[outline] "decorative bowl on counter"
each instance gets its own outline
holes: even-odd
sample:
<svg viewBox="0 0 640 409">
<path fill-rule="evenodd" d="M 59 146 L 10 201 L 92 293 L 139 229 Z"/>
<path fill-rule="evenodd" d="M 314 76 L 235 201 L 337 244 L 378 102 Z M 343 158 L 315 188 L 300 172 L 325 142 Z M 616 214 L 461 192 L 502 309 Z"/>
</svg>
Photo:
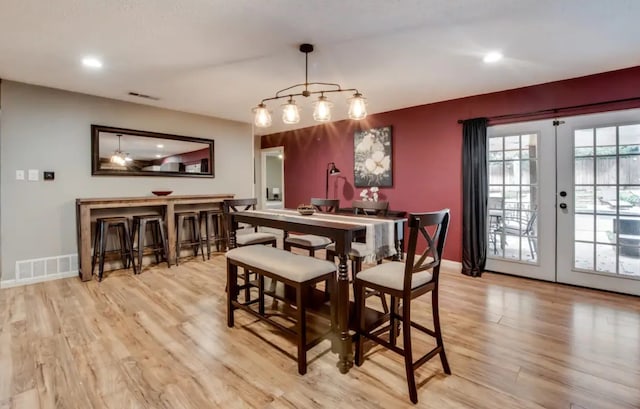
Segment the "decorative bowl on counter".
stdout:
<svg viewBox="0 0 640 409">
<path fill-rule="evenodd" d="M 157 196 L 166 196 L 172 193 L 172 191 L 152 191 L 153 194 Z"/>
<path fill-rule="evenodd" d="M 315 213 L 315 209 L 313 206 L 309 205 L 302 204 L 297 207 L 297 211 L 302 215 L 306 216 L 307 215 L 312 215 Z"/>
</svg>

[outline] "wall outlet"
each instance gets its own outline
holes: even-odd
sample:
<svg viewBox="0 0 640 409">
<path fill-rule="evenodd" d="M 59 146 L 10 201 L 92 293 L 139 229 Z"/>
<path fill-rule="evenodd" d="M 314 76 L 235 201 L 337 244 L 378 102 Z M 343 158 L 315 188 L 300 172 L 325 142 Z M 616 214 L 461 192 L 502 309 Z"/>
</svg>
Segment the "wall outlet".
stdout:
<svg viewBox="0 0 640 409">
<path fill-rule="evenodd" d="M 25 174 L 24 170 L 16 170 L 16 180 L 24 180 L 25 178 Z"/>
<path fill-rule="evenodd" d="M 31 181 L 38 181 L 39 179 L 39 171 L 36 169 L 29 169 L 28 172 L 28 180 Z"/>
<path fill-rule="evenodd" d="M 53 171 L 44 171 L 43 174 L 43 179 L 47 181 L 55 180 L 54 179 L 55 175 Z"/>
</svg>

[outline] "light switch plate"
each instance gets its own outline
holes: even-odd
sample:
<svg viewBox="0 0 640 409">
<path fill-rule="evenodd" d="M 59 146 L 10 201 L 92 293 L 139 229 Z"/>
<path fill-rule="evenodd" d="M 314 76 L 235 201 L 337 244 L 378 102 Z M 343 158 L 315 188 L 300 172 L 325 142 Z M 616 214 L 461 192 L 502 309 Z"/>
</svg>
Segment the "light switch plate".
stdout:
<svg viewBox="0 0 640 409">
<path fill-rule="evenodd" d="M 16 180 L 24 180 L 25 178 L 25 174 L 24 170 L 16 170 Z"/>
<path fill-rule="evenodd" d="M 36 169 L 29 169 L 28 172 L 28 180 L 31 181 L 38 181 L 39 179 L 39 171 Z"/>
</svg>

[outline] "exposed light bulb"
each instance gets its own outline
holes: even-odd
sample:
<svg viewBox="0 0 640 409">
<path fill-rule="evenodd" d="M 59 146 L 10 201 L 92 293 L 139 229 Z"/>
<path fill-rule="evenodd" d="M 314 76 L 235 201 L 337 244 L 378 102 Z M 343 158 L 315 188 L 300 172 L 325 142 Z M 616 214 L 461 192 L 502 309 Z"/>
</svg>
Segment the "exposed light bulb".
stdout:
<svg viewBox="0 0 640 409">
<path fill-rule="evenodd" d="M 115 164 L 120 166 L 124 166 L 126 163 L 125 159 L 123 158 L 121 152 L 120 154 L 119 152 L 113 155 L 112 154 L 110 161 Z"/>
<path fill-rule="evenodd" d="M 285 124 L 297 124 L 300 120 L 299 110 L 294 100 L 291 97 L 288 102 L 283 105 L 283 112 L 282 119 Z"/>
<path fill-rule="evenodd" d="M 265 104 L 261 103 L 256 107 L 254 109 L 254 122 L 257 127 L 265 128 L 271 126 L 272 122 L 271 116 Z"/>
<path fill-rule="evenodd" d="M 322 94 L 315 103 L 315 108 L 313 114 L 314 120 L 322 122 L 331 121 L 331 108 L 333 104 Z"/>
<path fill-rule="evenodd" d="M 366 104 L 365 100 L 360 93 L 356 93 L 351 99 L 350 97 L 350 102 L 348 114 L 349 118 L 356 120 L 364 119 L 367 115 Z"/>
</svg>

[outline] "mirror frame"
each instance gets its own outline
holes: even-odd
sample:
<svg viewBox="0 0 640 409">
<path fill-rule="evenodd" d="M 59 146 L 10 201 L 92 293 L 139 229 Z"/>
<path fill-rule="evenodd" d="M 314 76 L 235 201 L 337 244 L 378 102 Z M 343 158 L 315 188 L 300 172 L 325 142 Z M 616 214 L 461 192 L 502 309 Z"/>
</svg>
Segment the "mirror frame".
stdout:
<svg viewBox="0 0 640 409">
<path fill-rule="evenodd" d="M 150 176 L 215 178 L 214 147 L 214 140 L 208 139 L 185 136 L 144 131 L 91 124 L 91 151 L 92 175 L 125 176 Z M 105 169 L 100 169 L 99 146 L 99 136 L 100 132 L 118 133 L 151 138 L 177 140 L 207 144 L 209 151 L 209 171 L 205 173 L 195 173 L 164 171 L 137 171 Z"/>
</svg>

